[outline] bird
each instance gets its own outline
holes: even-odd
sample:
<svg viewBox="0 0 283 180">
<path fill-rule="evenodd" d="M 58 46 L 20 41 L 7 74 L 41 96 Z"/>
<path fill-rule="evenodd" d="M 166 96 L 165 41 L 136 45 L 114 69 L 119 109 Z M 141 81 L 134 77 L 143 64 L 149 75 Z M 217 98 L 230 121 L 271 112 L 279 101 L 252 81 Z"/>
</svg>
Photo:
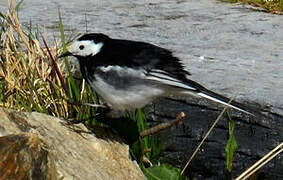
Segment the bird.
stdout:
<svg viewBox="0 0 283 180">
<path fill-rule="evenodd" d="M 102 33 L 88 33 L 84 34 L 67 46 L 67 50 L 57 57 L 62 58 L 68 56 L 72 56 L 76 57 L 79 63 L 82 76 L 92 88 L 112 109 L 121 111 L 132 110 L 146 106 L 156 99 L 164 97 L 169 97 L 173 95 L 186 96 L 196 96 L 208 99 L 237 110 L 249 114 L 253 113 L 244 105 L 235 101 L 230 102 L 229 98 L 214 92 L 206 88 L 197 82 L 190 79 L 191 73 L 187 71 L 179 58 L 174 55 L 172 51 L 147 42 L 111 38 L 107 35 Z"/>
</svg>

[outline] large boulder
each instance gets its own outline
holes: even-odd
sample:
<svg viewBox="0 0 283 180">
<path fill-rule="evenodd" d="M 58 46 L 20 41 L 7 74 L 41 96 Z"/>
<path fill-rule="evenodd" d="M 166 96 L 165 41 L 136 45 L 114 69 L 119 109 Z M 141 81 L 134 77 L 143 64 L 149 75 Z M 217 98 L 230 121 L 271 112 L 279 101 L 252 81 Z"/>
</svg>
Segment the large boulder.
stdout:
<svg viewBox="0 0 283 180">
<path fill-rule="evenodd" d="M 93 133 L 83 125 L 68 125 L 64 120 L 36 112 L 29 113 L 17 112 L 7 109 L 0 108 L 0 137 L 0 166 L 0 179 L 53 179 L 81 179 L 85 180 L 92 179 L 100 180 L 109 179 L 146 179 L 136 163 L 130 159 L 129 151 L 129 147 L 121 141 L 113 131 L 102 129 L 104 128 L 95 128 Z"/>
</svg>

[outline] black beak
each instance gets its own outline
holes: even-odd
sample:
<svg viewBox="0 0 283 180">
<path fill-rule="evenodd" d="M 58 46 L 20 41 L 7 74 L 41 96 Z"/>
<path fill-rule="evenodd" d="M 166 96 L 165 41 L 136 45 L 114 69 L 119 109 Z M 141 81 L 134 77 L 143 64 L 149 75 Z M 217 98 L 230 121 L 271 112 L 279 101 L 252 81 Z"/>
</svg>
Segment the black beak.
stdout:
<svg viewBox="0 0 283 180">
<path fill-rule="evenodd" d="M 73 54 L 68 51 L 67 51 L 58 56 L 58 58 L 62 58 L 67 56 L 71 56 Z"/>
</svg>

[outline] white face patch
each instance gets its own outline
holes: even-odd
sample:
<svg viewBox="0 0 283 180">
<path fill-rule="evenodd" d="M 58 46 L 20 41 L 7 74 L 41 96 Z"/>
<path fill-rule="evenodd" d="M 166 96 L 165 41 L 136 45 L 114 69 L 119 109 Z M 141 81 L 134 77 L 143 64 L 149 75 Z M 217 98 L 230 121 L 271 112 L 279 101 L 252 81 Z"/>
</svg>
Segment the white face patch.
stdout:
<svg viewBox="0 0 283 180">
<path fill-rule="evenodd" d="M 99 53 L 100 52 L 103 45 L 103 43 L 102 42 L 96 43 L 90 40 L 85 40 L 79 41 L 77 40 L 73 42 L 67 49 L 69 52 L 76 56 L 93 56 Z"/>
</svg>

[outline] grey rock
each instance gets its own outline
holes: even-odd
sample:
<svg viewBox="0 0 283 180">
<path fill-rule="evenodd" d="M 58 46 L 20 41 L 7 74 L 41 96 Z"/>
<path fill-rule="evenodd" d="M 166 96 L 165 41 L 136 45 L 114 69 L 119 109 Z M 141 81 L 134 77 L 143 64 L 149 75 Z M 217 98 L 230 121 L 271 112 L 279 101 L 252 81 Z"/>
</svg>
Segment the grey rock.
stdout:
<svg viewBox="0 0 283 180">
<path fill-rule="evenodd" d="M 10 145 L 7 143 L 2 143 L 1 140 L 8 139 L 12 143 L 17 144 L 17 141 L 12 142 L 11 137 L 17 140 L 24 142 L 28 141 L 25 145 L 17 147 L 24 150 L 17 150 L 12 156 L 21 157 L 23 161 L 26 158 L 33 157 L 37 154 L 45 154 L 44 158 L 50 157 L 54 161 L 45 161 L 46 163 L 53 162 L 54 165 L 53 171 L 56 167 L 56 172 L 52 172 L 52 178 L 42 178 L 45 179 L 77 179 L 90 180 L 95 179 L 99 180 L 112 179 L 146 179 L 136 163 L 130 159 L 129 151 L 129 147 L 120 140 L 117 134 L 102 128 L 96 128 L 93 133 L 81 124 L 77 125 L 66 125 L 66 122 L 57 118 L 43 114 L 34 112 L 30 113 L 16 112 L 11 110 L 0 108 L 0 136 L 5 136 L 0 138 L 1 150 L 2 151 Z M 35 147 L 43 150 L 30 151 L 29 144 L 34 145 L 28 139 L 37 140 L 41 143 Z M 43 167 L 53 167 L 45 165 L 42 161 L 43 165 L 38 164 L 37 168 L 42 170 Z M 1 169 L 0 172 L 0 179 L 2 179 L 6 172 Z M 33 167 L 33 161 L 26 161 L 29 167 Z M 23 133 L 28 133 L 28 135 L 17 136 L 17 135 L 7 136 L 13 134 L 21 134 Z M 16 152 L 25 152 L 26 156 L 22 157 Z M 31 177 L 27 179 L 39 179 L 42 177 L 40 176 Z M 8 161 L 9 164 L 21 165 L 16 162 L 12 162 Z M 12 174 L 17 172 L 11 172 Z"/>
</svg>

